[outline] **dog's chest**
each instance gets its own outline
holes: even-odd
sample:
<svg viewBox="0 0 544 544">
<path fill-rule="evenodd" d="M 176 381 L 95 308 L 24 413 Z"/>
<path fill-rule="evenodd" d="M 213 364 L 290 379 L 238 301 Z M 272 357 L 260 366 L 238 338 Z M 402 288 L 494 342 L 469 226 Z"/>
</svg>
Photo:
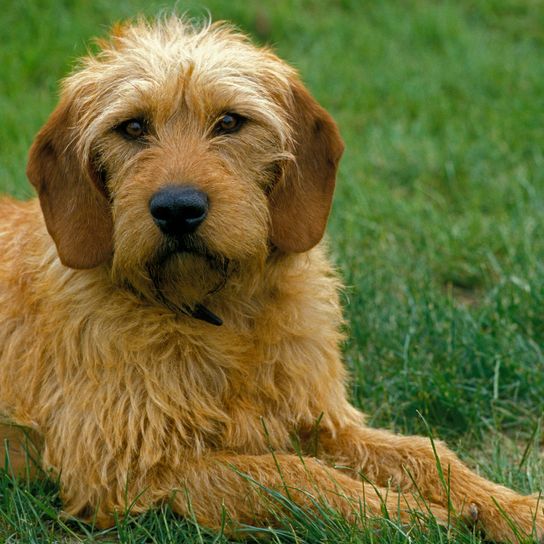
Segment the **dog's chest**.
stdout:
<svg viewBox="0 0 544 544">
<path fill-rule="evenodd" d="M 169 399 L 176 407 L 176 414 L 189 436 L 201 446 L 257 453 L 270 447 L 285 448 L 289 442 L 289 434 L 294 431 L 293 422 L 298 418 L 288 385 L 289 379 L 283 363 L 270 355 L 270 347 L 264 343 L 261 337 L 226 331 L 213 339 L 209 337 L 187 343 L 182 342 L 183 348 L 178 361 L 171 362 L 172 374 L 161 387 L 162 393 L 167 393 Z M 146 391 L 150 398 L 158 398 L 158 392 L 153 383 L 146 380 Z M 297 392 L 297 404 L 302 401 L 301 392 Z"/>
<path fill-rule="evenodd" d="M 135 336 L 132 341 L 118 337 L 111 348 L 112 361 L 101 365 L 86 363 L 62 374 L 64 395 L 63 404 L 71 405 L 70 411 L 63 409 L 62 414 L 71 414 L 96 429 L 90 434 L 98 433 L 116 449 L 129 449 L 136 456 L 143 450 L 153 450 L 159 443 L 165 456 L 184 450 L 225 449 L 250 453 L 264 452 L 270 448 L 287 449 L 290 443 L 290 435 L 301 415 L 297 413 L 303 400 L 301 391 L 293 391 L 283 361 L 271 356 L 280 353 L 279 344 L 272 347 L 254 340 L 261 337 L 226 329 L 214 335 L 206 334 L 164 335 L 157 343 L 148 335 L 145 347 L 139 344 L 143 341 Z"/>
</svg>

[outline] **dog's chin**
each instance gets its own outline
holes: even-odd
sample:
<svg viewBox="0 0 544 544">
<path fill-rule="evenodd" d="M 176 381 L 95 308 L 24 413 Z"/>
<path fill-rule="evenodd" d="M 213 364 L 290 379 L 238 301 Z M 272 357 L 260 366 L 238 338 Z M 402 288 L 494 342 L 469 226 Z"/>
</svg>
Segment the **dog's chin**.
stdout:
<svg viewBox="0 0 544 544">
<path fill-rule="evenodd" d="M 147 270 L 152 285 L 150 294 L 155 301 L 171 309 L 185 311 L 205 302 L 224 287 L 228 279 L 230 261 L 225 257 L 212 252 L 199 240 L 188 238 L 181 240 L 168 240 L 148 263 Z"/>
</svg>

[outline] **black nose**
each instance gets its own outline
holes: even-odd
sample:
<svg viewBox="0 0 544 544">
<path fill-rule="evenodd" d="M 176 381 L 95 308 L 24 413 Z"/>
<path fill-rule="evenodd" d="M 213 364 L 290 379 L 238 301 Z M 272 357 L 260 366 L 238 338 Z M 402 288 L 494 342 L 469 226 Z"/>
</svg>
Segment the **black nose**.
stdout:
<svg viewBox="0 0 544 544">
<path fill-rule="evenodd" d="M 151 198 L 149 202 L 149 209 L 155 223 L 165 234 L 176 236 L 194 232 L 205 219 L 208 212 L 208 199 L 206 194 L 196 189 L 190 187 L 170 186 L 162 189 L 155 193 Z"/>
</svg>

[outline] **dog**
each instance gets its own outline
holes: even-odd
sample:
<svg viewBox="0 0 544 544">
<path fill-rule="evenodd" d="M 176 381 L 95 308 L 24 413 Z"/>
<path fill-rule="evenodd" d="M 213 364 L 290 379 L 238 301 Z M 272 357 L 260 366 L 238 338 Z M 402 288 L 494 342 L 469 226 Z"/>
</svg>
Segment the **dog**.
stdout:
<svg viewBox="0 0 544 544">
<path fill-rule="evenodd" d="M 321 242 L 330 210 L 338 165 L 344 146 L 335 122 L 310 94 L 295 71 L 267 48 L 259 48 L 226 23 L 195 25 L 174 15 L 151 23 L 141 20 L 120 26 L 63 82 L 60 102 L 31 145 L 27 173 L 40 198 L 21 203 L 6 196 L 0 202 L 0 406 L 4 421 L 31 429 L 42 440 L 42 466 L 59 478 L 65 513 L 110 527 L 128 506 L 135 515 L 168 500 L 181 516 L 193 513 L 201 524 L 218 529 L 225 508 L 234 524 L 274 524 L 268 502 L 254 482 L 288 495 L 304 508 L 314 508 L 316 495 L 355 523 L 361 515 L 380 516 L 384 507 L 406 520 L 421 507 L 420 494 L 440 524 L 453 515 L 482 529 L 488 538 L 502 542 L 516 538 L 508 518 L 525 534 L 543 535 L 544 512 L 537 496 L 521 496 L 470 471 L 444 444 L 421 437 L 405 437 L 366 426 L 364 415 L 349 403 L 340 349 L 342 318 L 338 295 L 341 284 Z M 438 464 L 448 479 L 448 485 L 440 478 Z"/>
</svg>

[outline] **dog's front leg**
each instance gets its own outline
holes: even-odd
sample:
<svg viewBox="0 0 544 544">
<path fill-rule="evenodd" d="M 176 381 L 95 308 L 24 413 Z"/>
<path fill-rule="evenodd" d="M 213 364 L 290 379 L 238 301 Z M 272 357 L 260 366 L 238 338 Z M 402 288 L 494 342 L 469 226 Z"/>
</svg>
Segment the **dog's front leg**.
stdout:
<svg viewBox="0 0 544 544">
<path fill-rule="evenodd" d="M 355 472 L 355 478 L 359 472 L 378 486 L 393 485 L 407 491 L 420 493 L 426 499 L 446 507 L 450 504 L 456 512 L 473 517 L 489 538 L 497 541 L 518 540 L 510 522 L 516 526 L 520 534 L 531 535 L 534 529 L 541 539 L 544 534 L 544 500 L 536 496 L 522 496 L 507 488 L 491 482 L 473 472 L 452 452 L 442 443 L 437 441 L 433 443 L 427 438 L 416 436 L 400 436 L 387 431 L 360 426 L 353 426 L 339 430 L 335 436 L 325 432 L 319 433 L 316 454 L 329 464 L 346 467 Z"/>
<path fill-rule="evenodd" d="M 310 509 L 315 508 L 316 501 L 323 500 L 348 519 L 355 521 L 362 513 L 370 518 L 382 515 L 385 506 L 392 518 L 399 514 L 402 519 L 408 521 L 411 511 L 420 510 L 420 505 L 411 497 L 400 497 L 396 493 L 361 483 L 313 458 L 301 458 L 295 455 L 283 454 L 244 455 L 226 454 L 213 454 L 188 465 L 182 481 L 183 491 L 178 491 L 173 500 L 174 510 L 183 515 L 194 515 L 200 524 L 217 529 L 221 524 L 224 509 L 235 523 L 259 526 L 277 525 L 278 521 L 274 513 L 281 509 L 281 505 L 266 490 L 279 492 L 297 504 Z M 446 524 L 448 511 L 435 505 L 429 506 L 439 521 Z"/>
</svg>

